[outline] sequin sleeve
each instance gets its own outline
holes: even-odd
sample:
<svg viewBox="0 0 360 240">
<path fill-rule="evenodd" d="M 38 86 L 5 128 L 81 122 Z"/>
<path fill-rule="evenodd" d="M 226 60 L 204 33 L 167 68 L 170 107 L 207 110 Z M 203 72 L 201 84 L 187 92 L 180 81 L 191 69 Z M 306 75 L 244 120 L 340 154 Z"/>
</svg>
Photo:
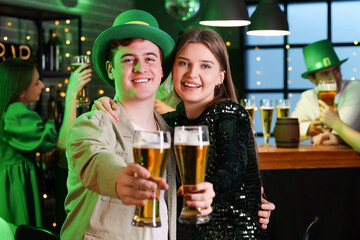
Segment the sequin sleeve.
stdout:
<svg viewBox="0 0 360 240">
<path fill-rule="evenodd" d="M 225 193 L 235 186 L 240 186 L 244 181 L 244 177 L 247 171 L 247 166 L 250 158 L 251 158 L 256 160 L 254 143 L 250 124 L 248 116 L 245 110 L 239 107 L 238 105 L 231 104 L 224 107 L 214 108 L 214 114 L 210 113 L 208 117 L 213 116 L 209 122 L 212 146 L 210 149 L 209 156 L 215 156 L 209 159 L 207 175 L 207 181 L 212 182 L 216 193 L 219 194 Z"/>
</svg>

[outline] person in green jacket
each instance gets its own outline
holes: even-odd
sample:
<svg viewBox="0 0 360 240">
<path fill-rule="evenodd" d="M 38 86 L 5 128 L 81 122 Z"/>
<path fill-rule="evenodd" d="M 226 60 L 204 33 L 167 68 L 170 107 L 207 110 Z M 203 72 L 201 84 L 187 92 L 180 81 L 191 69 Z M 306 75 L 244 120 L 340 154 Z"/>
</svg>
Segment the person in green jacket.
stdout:
<svg viewBox="0 0 360 240">
<path fill-rule="evenodd" d="M 85 71 L 86 65 L 80 68 L 71 74 L 66 92 L 65 105 L 65 110 L 63 122 L 59 132 L 56 131 L 55 124 L 51 121 L 44 122 L 40 116 L 36 112 L 29 109 L 29 104 L 39 100 L 44 84 L 39 77 L 39 73 L 34 64 L 19 58 L 10 58 L 0 63 L 0 87 L 1 91 L 0 98 L 0 211 L 0 217 L 8 222 L 16 226 L 25 224 L 42 227 L 41 192 L 39 187 L 38 176 L 38 165 L 36 161 L 36 152 L 46 153 L 51 151 L 56 148 L 65 150 L 66 142 L 66 134 L 67 130 L 76 117 L 76 97 L 78 92 L 85 84 L 91 80 L 91 69 Z"/>
</svg>

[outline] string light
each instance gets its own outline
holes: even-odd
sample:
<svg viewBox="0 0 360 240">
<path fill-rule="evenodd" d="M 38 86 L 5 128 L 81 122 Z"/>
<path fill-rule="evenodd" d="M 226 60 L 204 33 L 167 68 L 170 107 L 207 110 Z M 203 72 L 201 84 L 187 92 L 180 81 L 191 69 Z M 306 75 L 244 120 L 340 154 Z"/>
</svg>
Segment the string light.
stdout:
<svg viewBox="0 0 360 240">
<path fill-rule="evenodd" d="M 289 68 L 288 66 L 288 71 L 292 71 L 293 70 L 291 66 Z"/>
<path fill-rule="evenodd" d="M 262 59 L 260 57 L 256 57 L 256 60 L 259 61 Z"/>
<path fill-rule="evenodd" d="M 67 77 L 64 81 L 65 84 L 68 84 L 69 80 Z"/>
<path fill-rule="evenodd" d="M 65 44 L 66 43 L 68 45 L 72 42 L 70 40 L 66 40 Z"/>
<path fill-rule="evenodd" d="M 59 20 L 56 20 L 55 23 L 55 25 L 59 25 L 60 21 L 59 23 Z"/>
<path fill-rule="evenodd" d="M 3 38 L 4 41 L 7 41 L 8 39 L 7 35 L 6 37 L 5 35 Z"/>
<path fill-rule="evenodd" d="M 256 84 L 259 86 L 261 85 L 261 82 L 259 81 L 258 80 Z"/>
<path fill-rule="evenodd" d="M 101 95 L 105 94 L 104 93 L 104 90 L 101 89 L 97 92 Z"/>
<path fill-rule="evenodd" d="M 81 41 L 85 41 L 86 39 L 83 35 L 80 39 Z"/>
<path fill-rule="evenodd" d="M 87 55 L 91 55 L 91 51 L 87 51 L 86 53 Z"/>
<path fill-rule="evenodd" d="M 60 89 L 62 87 L 62 83 L 59 83 L 58 86 Z"/>
<path fill-rule="evenodd" d="M 50 92 L 50 88 L 48 87 L 46 87 L 45 91 L 48 92 Z"/>
<path fill-rule="evenodd" d="M 65 27 L 64 32 L 69 32 L 69 30 L 70 29 L 66 28 Z"/>
<path fill-rule="evenodd" d="M 227 41 L 226 44 L 226 46 L 230 46 L 231 44 L 231 42 Z"/>
<path fill-rule="evenodd" d="M 65 92 L 60 92 L 60 96 L 64 98 L 66 96 Z"/>
<path fill-rule="evenodd" d="M 66 57 L 70 57 L 71 56 L 70 53 L 66 53 L 65 55 Z"/>
<path fill-rule="evenodd" d="M 67 68 L 68 71 L 71 71 L 71 67 L 69 65 Z"/>
<path fill-rule="evenodd" d="M 66 20 L 66 24 L 70 24 L 71 21 L 68 19 Z"/>
<path fill-rule="evenodd" d="M 57 225 L 55 221 L 52 225 L 54 227 L 58 226 Z"/>
<path fill-rule="evenodd" d="M 286 45 L 286 49 L 290 49 L 290 45 Z"/>
<path fill-rule="evenodd" d="M 358 45 L 358 41 L 354 41 L 354 45 Z"/>
<path fill-rule="evenodd" d="M 43 198 L 46 199 L 48 197 L 47 194 L 43 194 Z"/>
<path fill-rule="evenodd" d="M 30 40 L 31 38 L 28 34 L 26 37 L 26 40 Z"/>
</svg>

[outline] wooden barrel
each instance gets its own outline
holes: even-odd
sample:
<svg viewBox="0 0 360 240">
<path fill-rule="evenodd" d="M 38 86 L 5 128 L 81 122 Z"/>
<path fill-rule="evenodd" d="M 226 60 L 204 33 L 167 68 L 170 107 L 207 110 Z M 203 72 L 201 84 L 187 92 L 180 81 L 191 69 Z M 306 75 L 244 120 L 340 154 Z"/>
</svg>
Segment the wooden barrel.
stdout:
<svg viewBox="0 0 360 240">
<path fill-rule="evenodd" d="M 274 135 L 276 142 L 276 146 L 280 148 L 297 148 L 299 143 L 299 138 L 300 134 L 299 129 L 299 123 L 297 118 L 277 118 L 277 119 L 274 131 Z"/>
</svg>

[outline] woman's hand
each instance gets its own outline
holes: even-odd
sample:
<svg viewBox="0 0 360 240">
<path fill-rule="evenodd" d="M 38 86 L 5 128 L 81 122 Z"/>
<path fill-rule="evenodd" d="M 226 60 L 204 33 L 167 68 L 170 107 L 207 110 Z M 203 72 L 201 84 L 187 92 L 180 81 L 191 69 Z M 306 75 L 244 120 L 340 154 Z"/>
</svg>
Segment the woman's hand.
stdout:
<svg viewBox="0 0 360 240">
<path fill-rule="evenodd" d="M 103 111 L 109 115 L 113 119 L 116 124 L 118 124 L 119 118 L 120 117 L 116 114 L 115 110 L 117 110 L 117 108 L 116 104 L 114 100 L 110 98 L 105 96 L 106 97 L 102 97 L 96 100 L 93 105 L 91 110 L 99 110 Z"/>
<path fill-rule="evenodd" d="M 77 96 L 78 92 L 85 86 L 85 84 L 91 81 L 92 71 L 91 67 L 90 69 L 88 64 L 81 66 L 71 73 L 67 89 L 67 95 L 70 94 L 72 95 L 70 96 Z"/>
<path fill-rule="evenodd" d="M 186 205 L 190 207 L 201 208 L 201 215 L 205 216 L 210 214 L 212 212 L 212 208 L 211 205 L 215 196 L 215 193 L 213 189 L 213 185 L 211 183 L 207 182 L 203 182 L 195 185 L 188 188 L 188 192 L 184 194 L 184 191 L 182 185 L 179 189 L 177 195 L 184 195 L 184 200 L 186 203 Z"/>
<path fill-rule="evenodd" d="M 261 208 L 258 213 L 259 219 L 259 223 L 260 223 L 262 228 L 265 229 L 267 229 L 268 223 L 269 225 L 270 219 L 271 211 L 275 210 L 275 205 L 272 203 L 268 201 L 263 197 L 264 193 L 264 190 L 262 186 L 261 189 Z"/>
</svg>

